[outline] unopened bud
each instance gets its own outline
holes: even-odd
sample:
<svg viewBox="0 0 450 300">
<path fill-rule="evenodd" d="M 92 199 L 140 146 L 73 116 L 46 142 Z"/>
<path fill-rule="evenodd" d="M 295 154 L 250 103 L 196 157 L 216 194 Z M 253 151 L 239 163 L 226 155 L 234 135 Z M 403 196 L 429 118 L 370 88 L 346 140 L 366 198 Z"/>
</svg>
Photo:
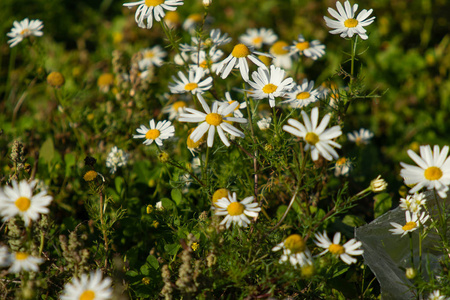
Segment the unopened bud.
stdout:
<svg viewBox="0 0 450 300">
<path fill-rule="evenodd" d="M 416 277 L 417 273 L 417 271 L 413 268 L 407 268 L 405 274 L 406 272 L 406 276 L 408 279 L 412 279 Z"/>
<path fill-rule="evenodd" d="M 212 1 L 213 0 L 203 0 L 203 6 L 205 7 L 209 7 L 211 5 Z"/>
<path fill-rule="evenodd" d="M 379 175 L 376 179 L 372 180 L 370 184 L 370 188 L 372 191 L 373 192 L 380 192 L 384 191 L 387 187 L 387 184 L 385 180 L 381 178 L 381 175 Z"/>
</svg>

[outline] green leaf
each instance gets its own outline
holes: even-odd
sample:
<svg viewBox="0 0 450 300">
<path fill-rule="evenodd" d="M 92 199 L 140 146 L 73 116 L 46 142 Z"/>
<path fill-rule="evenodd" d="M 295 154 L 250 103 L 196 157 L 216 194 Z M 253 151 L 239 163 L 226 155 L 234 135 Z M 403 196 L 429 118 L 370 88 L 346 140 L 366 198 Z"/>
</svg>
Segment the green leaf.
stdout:
<svg viewBox="0 0 450 300">
<path fill-rule="evenodd" d="M 392 199 L 388 193 L 381 193 L 375 196 L 374 197 L 375 201 L 374 206 L 374 214 L 375 218 L 379 217 L 380 216 L 392 208 Z"/>
<path fill-rule="evenodd" d="M 182 195 L 180 191 L 177 189 L 173 189 L 171 192 L 171 196 L 173 201 L 178 205 L 180 204 L 182 199 Z"/>
<path fill-rule="evenodd" d="M 367 223 L 364 220 L 357 216 L 353 215 L 346 215 L 342 221 L 345 224 L 352 227 L 358 227 L 363 225 Z"/>
<path fill-rule="evenodd" d="M 122 193 L 124 189 L 124 179 L 122 177 L 118 176 L 115 179 L 115 188 L 118 194 L 121 195 L 122 195 Z"/>
<path fill-rule="evenodd" d="M 278 207 L 276 213 L 277 218 L 279 221 L 285 212 L 287 208 L 287 206 L 286 205 L 282 205 Z"/>
<path fill-rule="evenodd" d="M 181 246 L 182 245 L 176 244 L 166 244 L 165 246 L 164 244 L 164 249 L 166 253 L 170 255 L 174 255 L 177 254 L 178 250 Z"/>
<path fill-rule="evenodd" d="M 151 255 L 150 254 L 147 258 L 147 261 L 150 266 L 154 269 L 157 270 L 159 268 L 159 264 L 157 258 L 155 256 Z"/>
<path fill-rule="evenodd" d="M 166 209 L 173 209 L 175 206 L 174 202 L 171 200 L 167 198 L 163 198 L 162 200 L 161 198 L 162 206 Z"/>
<path fill-rule="evenodd" d="M 71 168 L 75 165 L 76 162 L 75 155 L 71 153 L 69 153 L 64 156 L 65 166 L 65 170 L 66 176 L 70 175 Z"/>
<path fill-rule="evenodd" d="M 140 267 L 140 271 L 144 276 L 148 276 L 150 273 L 150 268 L 149 270 L 150 266 L 147 264 L 145 264 Z"/>
<path fill-rule="evenodd" d="M 54 144 L 52 138 L 48 137 L 46 140 L 42 145 L 39 151 L 39 159 L 42 159 L 43 162 L 48 164 L 53 160 L 55 153 Z"/>
</svg>

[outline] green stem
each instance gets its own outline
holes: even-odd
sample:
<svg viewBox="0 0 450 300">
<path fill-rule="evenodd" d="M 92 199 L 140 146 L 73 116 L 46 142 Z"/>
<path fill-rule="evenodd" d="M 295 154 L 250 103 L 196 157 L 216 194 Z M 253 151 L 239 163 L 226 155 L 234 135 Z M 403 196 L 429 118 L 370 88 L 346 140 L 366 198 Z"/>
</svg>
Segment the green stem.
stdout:
<svg viewBox="0 0 450 300">
<path fill-rule="evenodd" d="M 183 62 L 185 67 L 187 66 L 187 62 L 186 61 L 182 55 L 178 45 L 171 33 L 171 32 L 164 20 L 161 20 L 161 24 L 163 31 L 172 47 L 180 56 Z"/>
<path fill-rule="evenodd" d="M 43 256 L 42 255 L 43 250 L 44 246 L 45 239 L 45 235 L 44 231 L 41 231 L 40 238 L 39 254 L 39 257 Z"/>
</svg>

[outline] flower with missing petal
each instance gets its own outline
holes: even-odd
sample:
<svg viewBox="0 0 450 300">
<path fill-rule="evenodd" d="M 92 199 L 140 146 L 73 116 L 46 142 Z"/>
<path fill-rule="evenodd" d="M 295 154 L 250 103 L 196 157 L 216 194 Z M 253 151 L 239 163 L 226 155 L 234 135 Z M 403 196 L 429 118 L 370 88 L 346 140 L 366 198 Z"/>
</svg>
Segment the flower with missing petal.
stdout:
<svg viewBox="0 0 450 300">
<path fill-rule="evenodd" d="M 325 54 L 325 45 L 321 44 L 321 42 L 317 40 L 310 41 L 306 41 L 303 35 L 299 34 L 297 39 L 292 46 L 289 47 L 290 53 L 290 55 L 298 54 L 299 55 L 304 55 L 305 57 L 309 57 L 313 59 L 314 60 L 316 60 L 321 57 Z"/>
<path fill-rule="evenodd" d="M 29 21 L 30 19 L 26 18 L 20 22 L 14 21 L 13 23 L 13 27 L 7 35 L 11 39 L 6 43 L 10 44 L 10 47 L 13 47 L 19 43 L 25 38 L 31 36 L 41 36 L 44 34 L 41 30 L 44 26 L 42 21 L 37 19 Z"/>
<path fill-rule="evenodd" d="M 426 212 L 422 212 L 422 213 L 419 217 L 419 214 L 413 213 L 409 211 L 405 211 L 405 217 L 406 221 L 405 225 L 402 225 L 394 222 L 390 222 L 390 224 L 395 228 L 388 230 L 394 235 L 401 235 L 401 237 L 417 229 L 421 226 L 424 226 L 425 222 L 428 220 L 429 216 Z"/>
<path fill-rule="evenodd" d="M 357 146 L 364 146 L 370 143 L 370 142 L 374 135 L 371 131 L 364 128 L 360 128 L 359 131 L 353 131 L 352 133 L 348 133 L 347 135 L 348 139 L 350 142 L 354 142 Z"/>
<path fill-rule="evenodd" d="M 315 234 L 315 244 L 319 247 L 326 249 L 318 255 L 323 255 L 328 252 L 334 255 L 339 256 L 341 260 L 348 264 L 356 263 L 357 260 L 351 256 L 362 255 L 364 251 L 360 248 L 363 244 L 355 239 L 351 239 L 344 244 L 345 245 L 340 245 L 341 236 L 341 232 L 336 232 L 333 238 L 333 242 L 329 239 L 326 232 L 324 230 L 323 234 L 319 233 Z"/>
<path fill-rule="evenodd" d="M 29 255 L 29 254 L 22 252 L 13 252 L 15 253 L 11 253 L 11 266 L 8 271 L 11 273 L 19 273 L 22 271 L 26 271 L 37 272 L 39 271 L 39 267 L 38 265 L 42 263 L 43 259 Z"/>
<path fill-rule="evenodd" d="M 314 89 L 314 81 L 309 81 L 305 78 L 301 85 L 297 85 L 290 91 L 286 95 L 287 100 L 285 100 L 281 103 L 288 103 L 291 108 L 300 108 L 305 107 L 314 102 L 318 101 L 320 93 L 318 89 Z"/>
<path fill-rule="evenodd" d="M 250 29 L 247 29 L 245 34 L 239 37 L 239 41 L 244 44 L 248 46 L 252 46 L 258 49 L 262 48 L 263 44 L 270 45 L 274 43 L 278 38 L 278 37 L 274 32 L 273 30 L 269 28 L 270 29 L 262 28 L 258 29 L 252 28 L 248 28 Z"/>
<path fill-rule="evenodd" d="M 277 251 L 283 249 L 283 253 L 278 263 L 289 261 L 295 268 L 299 264 L 301 268 L 306 265 L 312 265 L 313 263 L 312 257 L 310 252 L 306 245 L 306 243 L 300 235 L 296 234 L 293 234 L 288 237 L 282 242 L 275 246 L 271 251 Z"/>
<path fill-rule="evenodd" d="M 196 68 L 195 70 L 190 68 L 189 73 L 187 78 L 184 73 L 180 71 L 178 73 L 180 80 L 173 76 L 172 77 L 174 83 L 169 84 L 169 86 L 171 93 L 193 93 L 191 94 L 204 93 L 212 87 L 212 81 L 213 81 L 212 77 L 208 77 L 203 80 L 202 79 L 205 73 L 204 68 Z"/>
</svg>

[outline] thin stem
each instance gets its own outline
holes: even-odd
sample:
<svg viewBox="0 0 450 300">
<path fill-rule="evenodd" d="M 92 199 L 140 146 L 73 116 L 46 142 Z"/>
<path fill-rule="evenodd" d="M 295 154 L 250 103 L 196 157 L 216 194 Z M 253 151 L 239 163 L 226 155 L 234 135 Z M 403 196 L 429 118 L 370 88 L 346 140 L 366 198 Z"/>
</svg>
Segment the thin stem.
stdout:
<svg viewBox="0 0 450 300">
<path fill-rule="evenodd" d="M 104 211 L 104 200 L 103 193 L 101 192 L 99 193 L 100 203 L 100 216 L 101 226 L 103 234 L 104 243 L 105 247 L 105 269 L 107 268 L 108 256 L 109 245 L 108 244 L 108 239 L 103 217 Z M 106 202 L 105 205 L 106 207 Z"/>
<path fill-rule="evenodd" d="M 45 241 L 45 235 L 44 231 L 41 231 L 40 238 L 39 254 L 39 257 L 43 256 L 42 255 L 43 250 Z"/>
<path fill-rule="evenodd" d="M 279 227 L 286 217 L 292 206 L 296 198 L 297 194 L 299 190 L 300 185 L 298 185 L 294 194 L 285 212 L 280 220 L 272 229 L 272 231 L 273 231 Z"/>
<path fill-rule="evenodd" d="M 170 30 L 164 20 L 160 20 L 162 21 L 160 22 L 163 30 L 168 40 L 172 47 L 180 56 L 183 62 L 185 67 L 187 66 L 187 62 L 186 61 L 182 55 L 179 49 L 178 45 L 174 39 L 170 31 Z"/>
</svg>

